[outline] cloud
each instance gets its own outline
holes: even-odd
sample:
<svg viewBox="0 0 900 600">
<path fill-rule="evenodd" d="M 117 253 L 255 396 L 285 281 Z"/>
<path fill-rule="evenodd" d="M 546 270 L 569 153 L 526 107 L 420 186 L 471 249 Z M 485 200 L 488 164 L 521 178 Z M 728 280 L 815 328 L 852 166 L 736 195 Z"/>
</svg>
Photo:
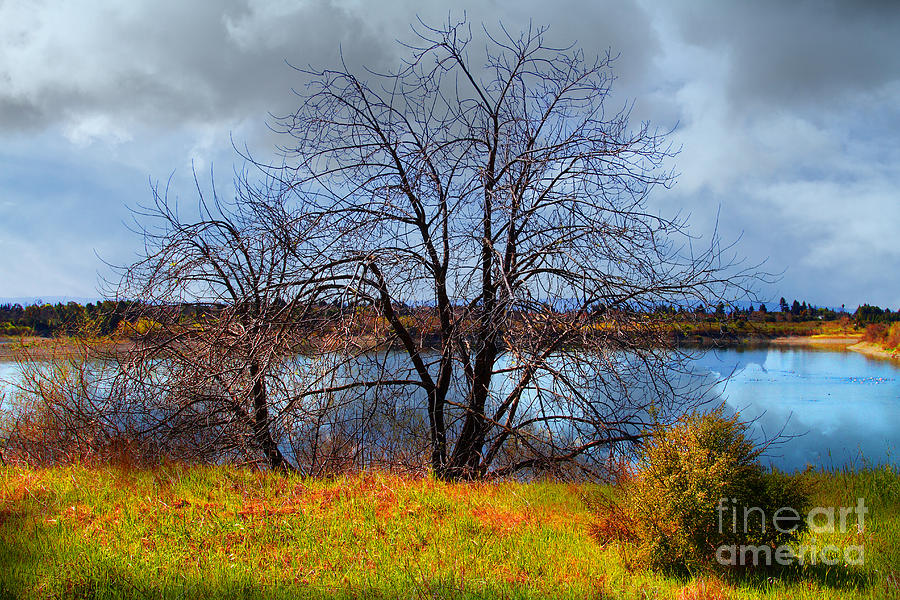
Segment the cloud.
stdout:
<svg viewBox="0 0 900 600">
<path fill-rule="evenodd" d="M 891 245 L 890 223 L 897 223 L 900 153 L 900 3 L 832 0 L 790 2 L 599 1 L 461 1 L 449 8 L 437 1 L 397 0 L 373 5 L 362 0 L 226 0 L 214 2 L 92 0 L 87 2 L 0 0 L 0 140 L 3 144 L 3 169 L 16 177 L 0 177 L 0 205 L 13 204 L 20 210 L 0 225 L 0 239 L 19 239 L 18 253 L 52 265 L 63 251 L 57 240 L 69 239 L 73 248 L 100 248 L 125 257 L 129 242 L 116 233 L 124 206 L 147 198 L 147 177 L 166 179 L 174 169 L 173 191 L 190 198 L 192 165 L 204 174 L 214 163 L 218 174 L 228 177 L 233 159 L 231 140 L 263 153 L 277 141 L 265 127 L 268 114 L 287 115 L 299 103 L 291 88 L 303 89 L 303 77 L 287 65 L 333 67 L 344 61 L 350 69 L 394 67 L 407 52 L 396 40 L 411 42 L 417 18 L 434 25 L 467 15 L 476 35 L 472 56 L 480 50 L 481 23 L 495 31 L 501 21 L 512 31 L 549 24 L 548 42 L 564 45 L 575 42 L 589 54 L 618 53 L 612 109 L 634 99 L 634 120 L 649 120 L 665 130 L 679 124 L 671 140 L 684 148 L 673 164 L 680 175 L 678 186 L 653 198 L 664 211 L 691 213 L 695 233 L 710 233 L 720 213 L 719 229 L 726 240 L 744 234 L 738 250 L 752 262 L 769 256 L 771 271 L 788 270 L 778 289 L 818 302 L 869 300 L 894 306 L 900 302 L 900 285 L 877 273 L 900 270 L 900 257 Z M 27 289 L 28 269 L 15 272 L 23 293 L 75 293 L 69 289 Z M 59 234 L 73 221 L 81 226 L 78 239 Z M 97 264 L 91 251 L 81 257 L 92 273 Z M 64 202 L 80 197 L 79 212 Z M 0 280 L 11 281 L 9 271 L 0 270 Z M 15 230 L 33 229 L 30 237 Z"/>
<path fill-rule="evenodd" d="M 799 105 L 810 107 L 827 106 L 847 95 L 866 93 L 895 81 L 900 77 L 900 54 L 897 50 L 900 33 L 900 4 L 895 2 L 817 1 L 782 2 L 773 0 L 749 3 L 732 0 L 700 4 L 683 0 L 667 4 L 664 13 L 681 37 L 690 43 L 727 56 L 730 66 L 726 87 L 730 103 L 736 108 Z"/>
<path fill-rule="evenodd" d="M 900 303 L 900 285 L 884 275 L 900 266 L 890 230 L 898 219 L 900 168 L 900 38 L 900 4 L 868 2 L 725 2 L 699 4 L 681 1 L 652 6 L 653 22 L 661 43 L 656 72 L 662 77 L 657 102 L 670 102 L 667 114 L 676 114 L 680 124 L 673 138 L 684 148 L 676 161 L 681 177 L 667 203 L 689 208 L 700 233 L 710 231 L 719 214 L 719 231 L 726 240 L 742 235 L 739 251 L 752 258 L 769 259 L 768 269 L 785 274 L 770 295 L 793 295 L 828 304 L 875 302 L 892 306 Z"/>
<path fill-rule="evenodd" d="M 297 102 L 289 90 L 302 79 L 285 64 L 335 67 L 341 59 L 354 68 L 364 65 L 378 70 L 396 65 L 396 54 L 404 51 L 394 40 L 412 38 L 409 24 L 420 18 L 435 25 L 446 21 L 451 13 L 436 3 L 399 2 L 382 6 L 374 12 L 370 4 L 359 2 L 231 0 L 219 3 L 183 2 L 178 0 L 136 1 L 98 0 L 90 3 L 10 2 L 0 3 L 0 82 L 0 122 L 4 129 L 34 130 L 62 123 L 66 129 L 85 133 L 75 139 L 108 137 L 112 142 L 128 136 L 128 130 L 144 125 L 175 128 L 188 124 L 216 124 L 226 127 L 250 114 L 285 113 Z M 554 22 L 551 37 L 566 45 L 577 39 L 592 52 L 601 52 L 608 46 L 621 53 L 623 80 L 639 78 L 654 47 L 648 21 L 634 3 L 622 2 L 601 9 L 569 1 L 567 10 L 532 1 L 512 9 L 472 3 L 468 8 L 477 32 L 480 20 L 493 27 L 502 19 L 515 31 L 533 19 L 536 25 Z M 453 18 L 461 17 L 467 6 L 455 7 Z M 114 128 L 96 126 L 102 122 L 117 122 Z"/>
<path fill-rule="evenodd" d="M 385 41 L 374 37 L 364 26 L 362 19 L 328 2 L 290 3 L 275 11 L 271 3 L 257 2 L 192 3 L 168 0 L 124 3 L 113 0 L 103 0 L 85 5 L 81 3 L 43 3 L 7 2 L 0 5 L 0 79 L 8 84 L 0 87 L 0 121 L 6 129 L 32 130 L 62 124 L 66 129 L 99 137 L 105 134 L 114 141 L 128 136 L 122 132 L 144 125 L 175 128 L 188 124 L 227 124 L 244 118 L 247 113 L 278 109 L 280 99 L 290 99 L 291 73 L 284 60 L 334 63 L 341 47 L 347 57 L 377 61 L 384 53 Z M 116 127 L 97 126 L 115 121 Z"/>
</svg>

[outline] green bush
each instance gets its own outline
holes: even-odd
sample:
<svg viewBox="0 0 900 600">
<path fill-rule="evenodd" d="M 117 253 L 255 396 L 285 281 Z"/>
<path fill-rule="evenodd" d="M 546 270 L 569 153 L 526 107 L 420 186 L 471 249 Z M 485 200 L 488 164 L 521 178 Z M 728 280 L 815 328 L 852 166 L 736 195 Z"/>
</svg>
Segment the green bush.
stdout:
<svg viewBox="0 0 900 600">
<path fill-rule="evenodd" d="M 805 524 L 803 518 L 808 512 L 809 494 L 798 478 L 764 470 L 759 461 L 760 449 L 747 437 L 747 426 L 736 417 L 725 417 L 722 408 L 707 414 L 690 414 L 671 427 L 658 427 L 641 450 L 636 472 L 624 489 L 624 515 L 641 562 L 654 568 L 695 570 L 713 567 L 722 563 L 721 559 L 735 557 L 728 551 L 717 553 L 721 547 L 768 546 L 771 550 L 795 540 Z M 772 519 L 794 517 L 795 513 L 801 518 L 791 521 L 779 520 L 777 529 Z"/>
</svg>

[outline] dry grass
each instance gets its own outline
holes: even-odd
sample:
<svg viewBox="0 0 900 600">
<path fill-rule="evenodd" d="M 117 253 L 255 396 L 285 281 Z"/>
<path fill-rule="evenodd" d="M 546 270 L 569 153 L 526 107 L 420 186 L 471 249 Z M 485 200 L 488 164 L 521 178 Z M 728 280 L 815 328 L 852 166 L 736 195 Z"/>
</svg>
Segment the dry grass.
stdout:
<svg viewBox="0 0 900 600">
<path fill-rule="evenodd" d="M 866 567 L 858 572 L 838 569 L 790 571 L 773 578 L 767 573 L 705 575 L 687 580 L 651 572 L 632 558 L 614 507 L 605 513 L 597 508 L 616 494 L 613 488 L 555 483 L 449 484 L 428 479 L 369 473 L 333 479 L 313 479 L 232 468 L 170 465 L 153 469 L 122 469 L 78 466 L 43 469 L 0 467 L 0 598 L 90 597 L 95 598 L 197 598 L 220 597 L 263 598 L 669 598 L 885 598 L 895 588 L 900 561 L 893 549 L 900 534 L 900 477 L 888 470 L 809 475 L 824 505 L 842 506 L 859 495 L 871 509 L 871 526 L 862 539 L 866 546 Z"/>
<path fill-rule="evenodd" d="M 691 582 L 678 591 L 678 600 L 726 600 L 730 597 L 729 588 L 725 583 L 718 579 L 712 578 L 702 578 Z"/>
</svg>

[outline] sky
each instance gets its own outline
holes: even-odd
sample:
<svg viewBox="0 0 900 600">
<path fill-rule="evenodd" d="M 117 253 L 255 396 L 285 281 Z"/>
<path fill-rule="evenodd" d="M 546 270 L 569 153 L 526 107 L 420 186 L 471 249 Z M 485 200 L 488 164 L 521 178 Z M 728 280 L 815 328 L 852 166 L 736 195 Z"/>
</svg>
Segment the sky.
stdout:
<svg viewBox="0 0 900 600">
<path fill-rule="evenodd" d="M 651 202 L 661 213 L 689 215 L 693 234 L 708 239 L 714 230 L 749 264 L 765 261 L 764 270 L 780 275 L 776 283 L 759 285 L 762 299 L 797 298 L 817 305 L 854 307 L 864 302 L 900 309 L 900 65 L 900 2 L 867 0 L 775 1 L 528 0 L 464 2 L 321 0 L 74 0 L 67 2 L 0 0 L 0 297 L 97 297 L 100 278 L 111 276 L 107 264 L 127 264 L 135 259 L 141 241 L 128 227 L 134 207 L 149 200 L 151 183 L 169 180 L 173 195 L 192 199 L 192 168 L 207 177 L 212 168 L 218 183 L 228 183 L 237 163 L 232 143 L 265 155 L 278 142 L 266 125 L 271 115 L 285 115 L 296 107 L 301 77 L 290 66 L 390 68 L 407 54 L 398 41 L 411 40 L 411 22 L 438 24 L 464 15 L 477 27 L 548 25 L 551 42 L 576 45 L 589 54 L 616 53 L 613 103 L 634 103 L 632 118 L 672 130 L 671 141 L 682 150 L 669 164 L 679 175 L 674 188 L 655 192 Z"/>
</svg>

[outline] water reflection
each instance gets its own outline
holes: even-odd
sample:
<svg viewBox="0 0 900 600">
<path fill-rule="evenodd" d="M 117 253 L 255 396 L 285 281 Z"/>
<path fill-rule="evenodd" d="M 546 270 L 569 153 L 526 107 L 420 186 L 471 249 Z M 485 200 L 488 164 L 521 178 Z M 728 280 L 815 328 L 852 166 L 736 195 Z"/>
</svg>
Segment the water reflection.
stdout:
<svg viewBox="0 0 900 600">
<path fill-rule="evenodd" d="M 888 462 L 897 464 L 896 450 L 900 444 L 900 370 L 892 363 L 870 359 L 857 353 L 803 349 L 763 348 L 765 349 L 711 351 L 696 359 L 697 370 L 717 376 L 733 373 L 728 381 L 718 385 L 718 391 L 731 410 L 738 410 L 744 419 L 754 419 L 754 433 L 761 439 L 781 432 L 793 438 L 770 448 L 765 459 L 776 467 L 787 470 L 803 469 L 807 464 L 822 467 L 835 467 Z"/>
</svg>

